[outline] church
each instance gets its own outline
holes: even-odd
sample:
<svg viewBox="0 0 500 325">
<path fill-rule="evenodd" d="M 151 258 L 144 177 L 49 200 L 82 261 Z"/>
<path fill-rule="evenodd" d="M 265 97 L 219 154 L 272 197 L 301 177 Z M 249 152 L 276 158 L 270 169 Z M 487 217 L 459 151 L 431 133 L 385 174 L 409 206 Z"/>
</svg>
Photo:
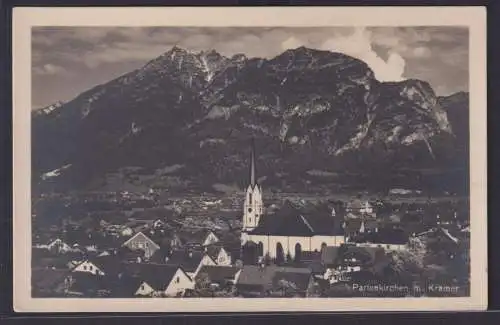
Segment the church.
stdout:
<svg viewBox="0 0 500 325">
<path fill-rule="evenodd" d="M 287 256 L 297 260 L 303 251 L 318 251 L 327 246 L 339 246 L 345 242 L 344 231 L 338 218 L 334 211 L 322 213 L 315 212 L 307 213 L 299 210 L 289 203 L 275 213 L 267 215 L 264 211 L 262 187 L 256 181 L 255 147 L 252 140 L 250 163 L 250 183 L 245 193 L 241 242 L 243 246 L 251 242 L 256 243 L 259 257 L 268 255 L 271 259 L 284 260 Z"/>
</svg>

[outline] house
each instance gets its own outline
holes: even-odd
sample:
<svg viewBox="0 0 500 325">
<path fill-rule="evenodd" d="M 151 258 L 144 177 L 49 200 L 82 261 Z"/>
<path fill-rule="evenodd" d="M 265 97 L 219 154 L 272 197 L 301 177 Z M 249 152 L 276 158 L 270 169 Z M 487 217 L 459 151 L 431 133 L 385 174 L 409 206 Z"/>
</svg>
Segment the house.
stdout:
<svg viewBox="0 0 500 325">
<path fill-rule="evenodd" d="M 223 288 L 229 285 L 234 285 L 236 282 L 241 272 L 240 268 L 229 266 L 210 265 L 206 265 L 201 267 L 195 279 L 195 282 L 202 280 L 206 277 L 211 285 L 219 288 Z"/>
<path fill-rule="evenodd" d="M 286 267 L 276 266 L 264 266 L 245 265 L 241 271 L 236 283 L 238 295 L 245 297 L 285 296 L 299 296 L 306 297 L 310 294 L 314 284 L 313 277 L 311 270 L 307 268 Z"/>
<path fill-rule="evenodd" d="M 92 274 L 97 275 L 105 275 L 104 270 L 102 270 L 90 260 L 86 260 L 76 265 L 72 270 L 72 272 L 83 272 Z"/>
<path fill-rule="evenodd" d="M 185 234 L 186 240 L 186 245 L 192 247 L 204 247 L 215 244 L 220 242 L 220 236 L 216 234 L 213 230 L 203 230 L 192 233 Z"/>
<path fill-rule="evenodd" d="M 72 296 L 95 297 L 105 297 L 110 295 L 111 291 L 109 287 L 105 277 L 102 275 L 85 272 L 74 272 L 65 277 L 65 283 L 67 287 L 66 291 L 66 295 Z"/>
<path fill-rule="evenodd" d="M 218 236 L 212 231 L 208 231 L 202 243 L 202 246 L 206 247 L 207 246 L 212 245 L 216 243 L 220 242 L 220 240 Z"/>
<path fill-rule="evenodd" d="M 313 252 L 305 251 L 306 252 L 302 252 L 301 260 L 297 261 L 298 265 L 301 265 L 310 269 L 312 273 L 315 277 L 322 277 L 326 269 L 324 264 L 322 262 L 322 252 L 314 251 Z"/>
<path fill-rule="evenodd" d="M 145 260 L 145 253 L 142 249 L 133 250 L 126 246 L 121 246 L 112 253 L 123 262 L 134 262 L 138 263 L 141 262 Z"/>
<path fill-rule="evenodd" d="M 378 221 L 375 219 L 365 219 L 367 220 L 363 220 L 360 226 L 359 233 L 367 233 L 378 232 L 379 226 Z"/>
<path fill-rule="evenodd" d="M 46 244 L 40 244 L 35 247 L 39 248 L 46 249 L 51 252 L 59 254 L 63 254 L 68 252 L 72 252 L 74 251 L 73 247 L 65 242 L 59 238 L 50 241 Z"/>
<path fill-rule="evenodd" d="M 31 278 L 32 294 L 33 297 L 56 297 L 63 296 L 66 292 L 68 287 L 68 283 L 66 279 L 68 272 L 67 270 L 41 269 L 33 269 Z"/>
<path fill-rule="evenodd" d="M 173 251 L 168 260 L 166 264 L 171 265 L 175 265 L 183 269 L 191 278 L 195 278 L 201 268 L 205 265 L 217 265 L 217 263 L 207 254 L 203 252 L 192 250 L 180 250 L 176 251 Z"/>
<path fill-rule="evenodd" d="M 121 262 L 119 258 L 115 255 L 109 255 L 107 256 L 95 257 L 90 259 L 86 259 L 74 267 L 71 271 L 74 273 L 87 273 L 95 275 L 111 277 L 116 276 L 121 272 Z"/>
<path fill-rule="evenodd" d="M 345 239 L 346 237 L 346 242 L 350 241 L 361 233 L 364 232 L 364 227 L 362 219 L 358 218 L 350 218 L 352 219 L 347 219 L 343 222 L 342 226 L 344 231 Z M 334 245 L 330 245 L 328 246 L 332 246 Z"/>
<path fill-rule="evenodd" d="M 122 246 L 125 246 L 132 250 L 140 250 L 144 251 L 144 257 L 147 259 L 151 257 L 160 247 L 160 246 L 148 237 L 141 232 L 139 232 L 125 242 Z"/>
<path fill-rule="evenodd" d="M 136 277 L 140 279 L 140 284 L 135 293 L 136 296 L 165 297 L 175 297 L 183 294 L 187 290 L 192 290 L 194 287 L 194 282 L 183 269 L 177 266 L 164 264 L 140 264 L 137 272 Z"/>
<path fill-rule="evenodd" d="M 367 233 L 361 234 L 352 241 L 356 246 L 365 247 L 378 247 L 383 248 L 389 251 L 397 251 L 406 250 L 409 237 L 407 233 L 404 230 L 396 228 L 393 229 L 389 228 L 381 228 L 378 232 L 374 233 Z"/>
<path fill-rule="evenodd" d="M 326 269 L 323 278 L 331 283 L 335 283 L 341 281 L 347 281 L 352 273 L 361 271 L 366 268 L 379 266 L 378 264 L 384 263 L 386 258 L 385 251 L 383 248 L 375 247 L 361 247 L 347 244 L 340 247 L 326 247 L 322 252 L 321 260 Z"/>
<path fill-rule="evenodd" d="M 232 264 L 232 261 L 230 253 L 221 245 L 219 245 L 215 244 L 215 245 L 206 246 L 205 251 L 217 264 L 218 265 L 223 265 L 228 266 Z"/>
</svg>

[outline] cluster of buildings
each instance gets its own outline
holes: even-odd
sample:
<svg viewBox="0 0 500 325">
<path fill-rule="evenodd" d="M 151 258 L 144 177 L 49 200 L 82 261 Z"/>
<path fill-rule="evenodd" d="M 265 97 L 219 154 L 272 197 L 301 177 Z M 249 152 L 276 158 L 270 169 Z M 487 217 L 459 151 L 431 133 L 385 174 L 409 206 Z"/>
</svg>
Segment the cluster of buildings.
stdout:
<svg viewBox="0 0 500 325">
<path fill-rule="evenodd" d="M 351 281 L 365 271 L 374 272 L 388 267 L 391 262 L 390 253 L 409 249 L 409 242 L 429 233 L 438 234 L 453 245 L 459 245 L 459 239 L 446 230 L 439 227 L 420 232 L 410 232 L 393 222 L 384 221 L 377 217 L 376 210 L 369 202 L 357 199 L 345 205 L 334 205 L 319 210 L 302 209 L 289 202 L 273 214 L 265 212 L 262 187 L 256 182 L 255 154 L 252 147 L 250 174 L 250 183 L 245 193 L 241 228 L 230 236 L 219 230 L 206 229 L 184 236 L 168 227 L 161 219 L 138 224 L 118 225 L 100 224 L 115 239 L 114 245 L 104 247 L 94 244 L 69 243 L 59 238 L 42 245 L 38 244 L 33 248 L 32 277 L 33 296 L 100 296 L 123 297 L 231 297 L 296 296 L 307 297 L 324 295 L 330 286 L 338 283 Z"/>
</svg>

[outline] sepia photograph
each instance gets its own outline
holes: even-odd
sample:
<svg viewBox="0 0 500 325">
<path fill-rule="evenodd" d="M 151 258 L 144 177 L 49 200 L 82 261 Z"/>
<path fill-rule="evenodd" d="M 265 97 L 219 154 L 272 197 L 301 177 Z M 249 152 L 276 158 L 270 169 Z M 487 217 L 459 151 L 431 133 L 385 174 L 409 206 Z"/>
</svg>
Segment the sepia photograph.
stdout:
<svg viewBox="0 0 500 325">
<path fill-rule="evenodd" d="M 485 11 L 480 8 L 384 8 L 339 8 L 164 8 L 160 9 L 34 8 L 14 12 L 14 256 L 14 300 L 21 311 L 226 312 L 486 309 L 486 57 Z"/>
</svg>

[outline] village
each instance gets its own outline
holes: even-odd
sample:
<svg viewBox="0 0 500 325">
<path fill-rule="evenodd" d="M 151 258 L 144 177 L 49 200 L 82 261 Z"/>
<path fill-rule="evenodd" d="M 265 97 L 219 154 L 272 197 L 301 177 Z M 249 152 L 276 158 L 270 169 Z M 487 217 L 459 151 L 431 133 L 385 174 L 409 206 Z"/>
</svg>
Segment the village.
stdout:
<svg viewBox="0 0 500 325">
<path fill-rule="evenodd" d="M 469 291 L 469 221 L 468 202 L 461 200 L 394 204 L 379 200 L 373 201 L 359 195 L 348 201 L 321 200 L 314 203 L 287 199 L 270 204 L 262 187 L 257 181 L 254 154 L 252 149 L 249 185 L 242 198 L 236 198 L 175 197 L 162 201 L 157 193 L 101 193 L 77 197 L 40 197 L 40 201 L 56 199 L 56 205 L 77 207 L 72 213 L 88 212 L 84 218 L 67 217 L 48 219 L 33 213 L 32 297 L 112 297 L 116 298 L 153 297 L 323 297 L 392 296 L 397 297 L 420 296 L 466 296 Z M 88 204 L 92 204 L 95 213 L 89 212 Z M 49 208 L 40 214 L 51 215 Z"/>
<path fill-rule="evenodd" d="M 417 281 L 433 279 L 441 284 L 466 286 L 459 278 L 461 269 L 468 268 L 469 236 L 467 216 L 458 216 L 453 204 L 443 213 L 436 213 L 436 207 L 406 206 L 404 211 L 390 211 L 382 206 L 357 198 L 346 204 L 336 202 L 310 207 L 287 202 L 274 213 L 269 213 L 269 218 L 283 219 L 290 224 L 296 224 L 291 207 L 302 210 L 300 217 L 312 228 L 314 216 L 320 214 L 334 221 L 336 243 L 321 243 L 319 247 L 285 244 L 297 236 L 283 235 L 288 238 L 279 243 L 264 246 L 262 240 L 243 240 L 241 218 L 204 218 L 200 216 L 156 217 L 157 213 L 149 214 L 150 220 L 128 219 L 123 224 L 102 220 L 94 221 L 92 227 L 81 221 L 65 220 L 62 225 L 49 227 L 34 233 L 32 257 L 32 293 L 34 297 L 274 297 L 325 297 L 367 295 L 386 295 L 390 292 L 370 292 L 355 290 L 361 283 L 400 284 L 410 287 Z M 416 293 L 404 290 L 395 292 L 395 296 L 408 296 Z M 447 295 L 466 294 L 460 290 Z M 450 269 L 458 275 L 449 274 Z"/>
</svg>

